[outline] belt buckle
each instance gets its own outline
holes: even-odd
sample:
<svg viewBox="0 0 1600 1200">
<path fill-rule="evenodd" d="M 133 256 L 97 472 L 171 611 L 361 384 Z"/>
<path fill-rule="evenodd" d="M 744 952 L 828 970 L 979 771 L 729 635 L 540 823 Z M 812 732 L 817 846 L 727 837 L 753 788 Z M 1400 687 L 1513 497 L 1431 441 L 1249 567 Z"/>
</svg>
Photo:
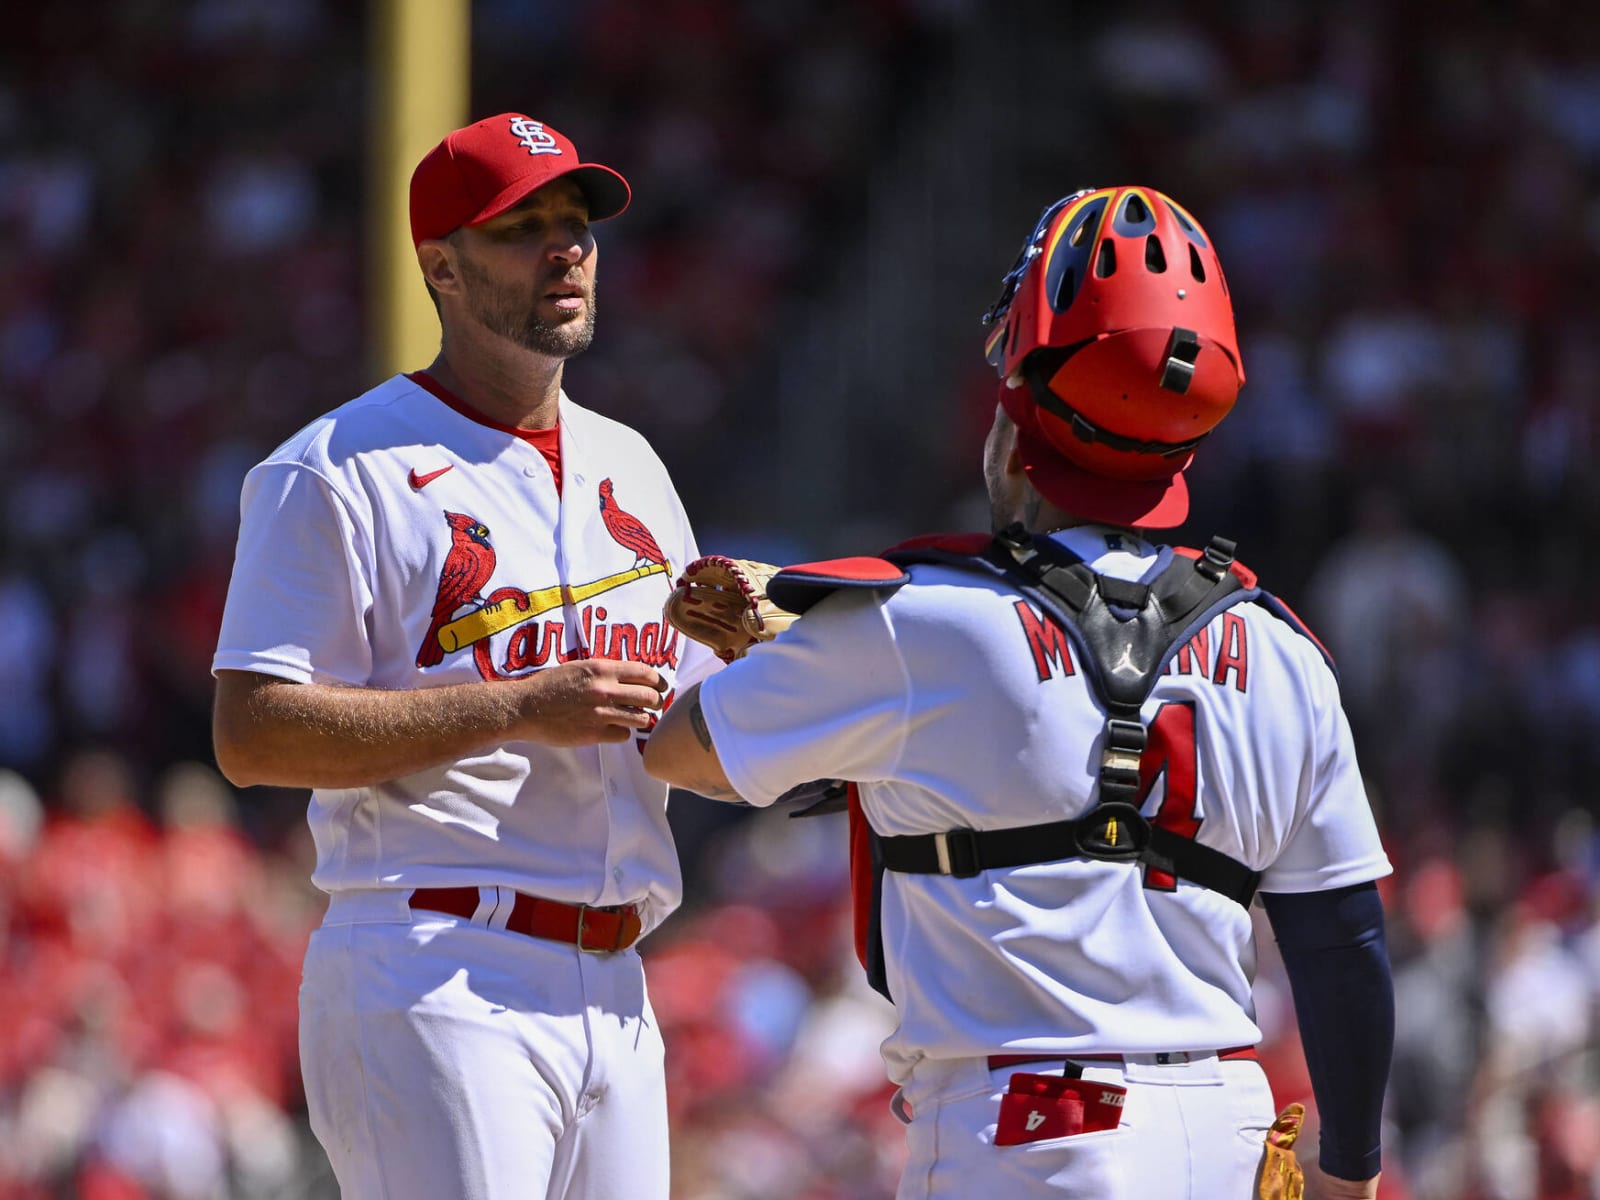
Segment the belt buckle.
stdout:
<svg viewBox="0 0 1600 1200">
<path fill-rule="evenodd" d="M 601 946 L 592 946 L 585 943 L 585 930 L 588 914 L 593 911 L 592 906 L 581 903 L 577 905 L 578 917 L 575 943 L 580 952 L 599 955 L 615 953 L 620 950 L 625 924 L 619 919 L 616 935 L 615 944 L 609 947 Z"/>
<path fill-rule="evenodd" d="M 958 878 L 971 878 L 979 874 L 982 869 L 977 846 L 977 831 L 969 828 L 962 828 L 933 835 L 938 872 Z"/>
</svg>

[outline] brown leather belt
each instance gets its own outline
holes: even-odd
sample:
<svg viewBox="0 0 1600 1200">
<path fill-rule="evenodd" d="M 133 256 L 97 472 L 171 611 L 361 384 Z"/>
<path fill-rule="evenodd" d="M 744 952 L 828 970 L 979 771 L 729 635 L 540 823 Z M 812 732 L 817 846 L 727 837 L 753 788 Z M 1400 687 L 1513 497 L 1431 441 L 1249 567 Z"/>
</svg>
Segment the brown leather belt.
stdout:
<svg viewBox="0 0 1600 1200">
<path fill-rule="evenodd" d="M 567 903 L 534 897 L 518 892 L 504 928 L 524 935 L 571 944 L 584 952 L 602 954 L 625 950 L 634 944 L 641 932 L 641 922 L 637 905 L 600 907 Z M 480 890 L 474 886 L 453 888 L 423 888 L 414 890 L 409 899 L 410 908 L 444 913 L 471 920 L 480 905 Z"/>
<path fill-rule="evenodd" d="M 1035 1053 L 1033 1054 L 996 1055 L 987 1057 L 987 1065 L 990 1070 L 1043 1062 L 1060 1063 L 1109 1062 L 1122 1063 L 1125 1057 L 1120 1054 Z M 1259 1061 L 1256 1047 L 1252 1045 L 1218 1050 L 1215 1055 L 1221 1060 L 1242 1059 Z M 1187 1061 L 1189 1056 L 1188 1052 L 1164 1052 L 1153 1055 L 1158 1064 Z"/>
</svg>

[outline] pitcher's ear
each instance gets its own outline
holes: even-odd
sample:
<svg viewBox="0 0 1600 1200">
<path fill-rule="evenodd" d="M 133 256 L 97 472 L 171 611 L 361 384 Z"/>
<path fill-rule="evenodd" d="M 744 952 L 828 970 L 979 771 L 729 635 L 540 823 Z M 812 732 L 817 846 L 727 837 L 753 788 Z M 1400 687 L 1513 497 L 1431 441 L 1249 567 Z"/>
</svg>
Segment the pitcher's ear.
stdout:
<svg viewBox="0 0 1600 1200">
<path fill-rule="evenodd" d="M 418 263 L 425 280 L 437 293 L 453 293 L 459 290 L 460 280 L 454 261 L 454 250 L 447 239 L 425 239 L 416 246 Z"/>
</svg>

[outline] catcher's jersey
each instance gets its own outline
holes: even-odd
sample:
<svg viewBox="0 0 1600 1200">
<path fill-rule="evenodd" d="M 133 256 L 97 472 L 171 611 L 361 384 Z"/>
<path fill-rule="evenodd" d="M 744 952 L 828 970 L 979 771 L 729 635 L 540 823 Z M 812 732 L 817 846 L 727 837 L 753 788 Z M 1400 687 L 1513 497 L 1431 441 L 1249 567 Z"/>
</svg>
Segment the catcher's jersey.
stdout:
<svg viewBox="0 0 1600 1200">
<path fill-rule="evenodd" d="M 864 814 L 884 836 L 1024 826 L 1079 816 L 1094 806 L 1104 720 L 1070 641 L 1015 591 L 966 570 L 919 564 L 905 587 L 891 593 L 842 591 L 825 598 L 785 632 L 703 684 L 701 705 L 727 776 L 744 798 L 765 805 L 798 783 L 829 776 L 859 781 Z M 1250 914 L 1231 898 L 1130 864 L 1073 859 L 955 877 L 884 872 L 881 918 L 888 984 L 896 1000 L 900 1025 L 883 1046 L 892 1078 L 903 1083 L 917 1059 L 980 1056 L 1004 1051 L 1149 1052 L 1216 1049 L 1258 1042 L 1251 993 L 1255 965 Z M 1260 606 L 1244 602 L 1221 613 L 1177 654 L 1141 711 L 1148 728 L 1146 815 L 1262 872 L 1261 890 L 1300 893 L 1371 881 L 1390 871 L 1362 785 L 1335 679 L 1313 643 Z M 1120 531 L 1090 526 L 1054 535 L 1101 574 L 1149 581 L 1173 554 Z"/>
<path fill-rule="evenodd" d="M 577 657 L 630 658 L 656 667 L 673 691 L 719 665 L 709 652 L 663 624 L 660 611 L 678 569 L 698 555 L 688 522 L 663 465 L 637 432 L 560 398 L 561 491 L 535 440 L 474 418 L 405 376 L 396 376 L 301 430 L 248 474 L 244 485 L 237 557 L 213 668 L 259 672 L 301 682 L 410 690 L 522 675 Z M 645 928 L 655 926 L 682 898 L 679 866 L 664 812 L 668 787 L 643 772 L 640 738 L 570 749 L 515 742 L 374 787 L 314 790 L 308 814 L 318 857 L 312 881 L 322 889 L 499 885 L 573 903 L 643 903 Z"/>
</svg>

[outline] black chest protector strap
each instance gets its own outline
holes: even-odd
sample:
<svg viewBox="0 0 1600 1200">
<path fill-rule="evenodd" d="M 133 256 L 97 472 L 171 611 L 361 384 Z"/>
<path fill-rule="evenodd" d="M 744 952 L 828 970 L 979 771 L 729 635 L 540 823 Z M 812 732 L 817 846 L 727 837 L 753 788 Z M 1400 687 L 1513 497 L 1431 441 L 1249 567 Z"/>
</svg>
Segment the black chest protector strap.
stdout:
<svg viewBox="0 0 1600 1200">
<path fill-rule="evenodd" d="M 924 547 L 885 556 L 898 565 L 932 561 L 1000 576 L 1055 620 L 1080 652 L 1085 677 L 1108 714 L 1103 733 L 1097 806 L 1084 816 L 1070 820 L 996 830 L 959 829 L 937 834 L 877 838 L 885 870 L 970 877 L 982 871 L 1078 857 L 1142 863 L 1249 905 L 1260 874 L 1216 850 L 1153 825 L 1139 810 L 1140 762 L 1148 737 L 1139 713 L 1170 657 L 1223 609 L 1255 596 L 1231 570 L 1235 543 L 1214 537 L 1199 558 L 1177 557 L 1149 583 L 1128 582 L 1098 575 L 1059 545 L 1014 526 L 1004 531 L 977 557 Z"/>
</svg>

